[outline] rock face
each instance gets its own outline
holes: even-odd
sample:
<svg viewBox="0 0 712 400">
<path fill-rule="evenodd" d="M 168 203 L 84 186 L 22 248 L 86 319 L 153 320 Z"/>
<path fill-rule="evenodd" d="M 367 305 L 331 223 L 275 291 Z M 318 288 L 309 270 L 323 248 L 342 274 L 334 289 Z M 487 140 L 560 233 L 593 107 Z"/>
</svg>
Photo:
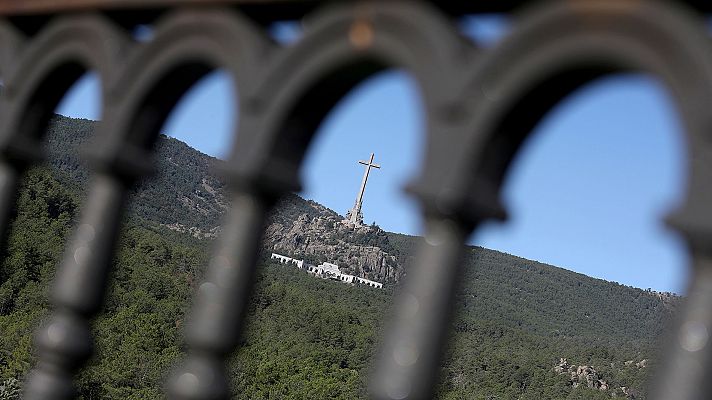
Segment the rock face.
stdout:
<svg viewBox="0 0 712 400">
<path fill-rule="evenodd" d="M 623 398 L 633 400 L 639 398 L 639 392 L 634 388 L 622 386 L 614 388 L 606 381 L 602 378 L 593 366 L 582 365 L 578 366 L 569 364 L 566 358 L 560 358 L 559 362 L 554 368 L 554 372 L 563 375 L 568 374 L 570 378 L 570 383 L 574 388 L 582 386 L 610 393 L 611 397 L 616 398 Z M 646 368 L 648 363 L 648 359 L 644 359 L 639 362 L 627 361 L 623 364 L 628 367 L 635 365 L 638 368 Z"/>
<path fill-rule="evenodd" d="M 645 368 L 649 365 L 649 360 L 647 359 L 642 359 L 641 361 L 637 362 L 633 360 L 625 361 L 624 364 L 626 366 L 631 366 L 636 365 L 634 366 L 640 369 Z"/>
<path fill-rule="evenodd" d="M 618 397 L 619 394 L 623 397 L 627 399 L 637 399 L 639 396 L 637 389 L 621 386 L 613 394 L 614 397 Z"/>
<path fill-rule="evenodd" d="M 566 358 L 561 358 L 559 364 L 554 369 L 555 372 L 561 374 L 569 374 L 571 383 L 573 387 L 577 387 L 583 385 L 589 388 L 603 391 L 607 391 L 609 387 L 608 383 L 604 380 L 600 378 L 598 372 L 591 366 L 582 365 L 580 366 L 570 365 Z"/>
<path fill-rule="evenodd" d="M 403 275 L 403 268 L 395 256 L 383 250 L 388 244 L 388 238 L 380 228 L 373 226 L 356 227 L 342 223 L 341 217 L 322 206 L 314 204 L 316 214 L 302 214 L 293 221 L 285 220 L 270 223 L 266 229 L 264 239 L 264 248 L 294 258 L 304 259 L 308 263 L 317 264 L 321 262 L 329 262 L 339 265 L 342 272 L 385 283 L 397 283 Z"/>
</svg>

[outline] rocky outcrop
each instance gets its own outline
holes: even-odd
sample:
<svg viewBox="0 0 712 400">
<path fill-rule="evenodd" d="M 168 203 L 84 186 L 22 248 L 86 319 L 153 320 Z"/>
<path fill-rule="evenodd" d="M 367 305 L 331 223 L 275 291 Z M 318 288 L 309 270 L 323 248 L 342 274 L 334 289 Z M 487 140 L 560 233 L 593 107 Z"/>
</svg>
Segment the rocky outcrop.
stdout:
<svg viewBox="0 0 712 400">
<path fill-rule="evenodd" d="M 622 397 L 626 399 L 630 399 L 633 400 L 639 398 L 639 393 L 636 389 L 622 386 L 615 390 L 612 396 L 615 397 Z"/>
<path fill-rule="evenodd" d="M 314 264 L 326 261 L 339 265 L 341 272 L 385 283 L 394 283 L 399 281 L 403 274 L 403 269 L 395 256 L 385 251 L 379 244 L 388 240 L 383 231 L 374 226 L 365 226 L 357 227 L 343 223 L 340 217 L 332 212 L 324 212 L 316 216 L 303 214 L 291 223 L 287 222 L 272 222 L 266 229 L 264 239 L 265 248 Z"/>
<path fill-rule="evenodd" d="M 659 292 L 648 289 L 648 292 L 659 298 L 667 309 L 674 312 L 679 306 L 683 297 L 671 292 Z"/>
<path fill-rule="evenodd" d="M 192 236 L 199 239 L 215 239 L 219 235 L 220 231 L 220 227 L 215 227 L 209 230 L 205 231 L 193 226 L 186 226 L 179 223 L 175 223 L 171 224 L 162 224 L 160 225 L 177 232 L 190 234 Z"/>
<path fill-rule="evenodd" d="M 600 377 L 594 367 L 583 365 L 578 366 L 569 364 L 566 358 L 561 358 L 559 364 L 554 369 L 555 372 L 559 374 L 569 374 L 571 385 L 574 387 L 584 386 L 593 389 L 597 389 L 603 391 L 607 391 L 609 387 L 608 383 Z"/>
<path fill-rule="evenodd" d="M 649 364 L 649 360 L 647 359 L 642 359 L 641 361 L 637 362 L 633 360 L 626 361 L 625 360 L 624 365 L 629 367 L 635 365 L 635 367 L 639 368 L 640 369 L 647 368 Z"/>
<path fill-rule="evenodd" d="M 571 386 L 575 388 L 581 386 L 610 393 L 611 397 L 616 398 L 622 398 L 632 400 L 639 398 L 640 395 L 638 390 L 634 388 L 622 386 L 614 388 L 605 380 L 600 375 L 593 366 L 581 365 L 578 366 L 570 364 L 566 358 L 560 358 L 559 362 L 554 368 L 554 372 L 561 375 L 569 375 Z M 624 362 L 625 367 L 630 367 L 634 365 L 638 368 L 646 368 L 648 364 L 648 360 L 644 359 L 639 362 L 629 361 Z"/>
</svg>

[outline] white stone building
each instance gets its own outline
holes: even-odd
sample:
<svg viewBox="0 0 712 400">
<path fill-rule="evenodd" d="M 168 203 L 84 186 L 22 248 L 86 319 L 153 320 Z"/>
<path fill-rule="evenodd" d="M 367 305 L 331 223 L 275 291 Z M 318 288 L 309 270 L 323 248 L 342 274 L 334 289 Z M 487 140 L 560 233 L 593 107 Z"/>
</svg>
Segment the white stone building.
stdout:
<svg viewBox="0 0 712 400">
<path fill-rule="evenodd" d="M 278 260 L 280 263 L 285 264 L 289 263 L 293 264 L 298 267 L 296 268 L 303 269 L 304 264 L 304 261 L 295 259 L 275 253 L 272 253 L 270 258 Z"/>
<path fill-rule="evenodd" d="M 356 281 L 357 279 L 358 283 L 363 284 L 376 288 L 382 288 L 383 286 L 383 284 L 378 282 L 369 280 L 364 278 L 356 277 Z"/>
<path fill-rule="evenodd" d="M 300 269 L 305 269 L 310 273 L 323 278 L 328 279 L 337 280 L 344 283 L 355 284 L 361 284 L 376 288 L 382 288 L 383 284 L 382 283 L 359 277 L 352 275 L 341 273 L 339 266 L 332 263 L 325 262 L 316 266 L 304 263 L 304 260 L 299 260 L 286 256 L 275 253 L 272 253 L 270 258 L 276 260 L 282 264 L 293 264 Z"/>
</svg>

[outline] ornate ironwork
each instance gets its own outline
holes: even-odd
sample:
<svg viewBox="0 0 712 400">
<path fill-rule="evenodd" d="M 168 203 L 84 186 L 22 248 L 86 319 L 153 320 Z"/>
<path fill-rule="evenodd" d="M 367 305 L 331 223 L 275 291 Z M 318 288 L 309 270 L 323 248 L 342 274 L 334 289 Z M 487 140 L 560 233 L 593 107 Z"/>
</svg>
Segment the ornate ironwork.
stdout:
<svg viewBox="0 0 712 400">
<path fill-rule="evenodd" d="M 488 2 L 366 1 L 336 2 L 296 0 L 139 0 L 4 1 L 0 1 L 0 189 L 0 232 L 6 233 L 21 171 L 42 158 L 38 151 L 48 119 L 68 88 L 86 71 L 96 71 L 101 79 L 103 116 L 90 158 L 94 176 L 84 213 L 58 273 L 53 293 L 54 315 L 36 335 L 40 361 L 28 379 L 25 396 L 29 399 L 65 399 L 73 397 L 72 375 L 92 354 L 89 324 L 101 305 L 127 191 L 134 182 L 150 172 L 152 146 L 167 115 L 188 87 L 215 68 L 230 74 L 239 99 L 237 135 L 226 169 L 234 200 L 223 234 L 199 291 L 187 333 L 190 357 L 171 379 L 168 392 L 174 399 L 226 399 L 230 392 L 224 369 L 225 359 L 237 346 L 266 212 L 282 194 L 299 189 L 298 172 L 317 126 L 338 100 L 366 77 L 384 69 L 400 68 L 411 74 L 421 90 L 427 122 L 427 147 L 423 171 L 408 189 L 421 203 L 427 238 L 401 292 L 395 317 L 376 366 L 370 392 L 375 399 L 426 399 L 432 397 L 460 265 L 460 254 L 467 236 L 482 220 L 506 217 L 498 199 L 504 174 L 523 140 L 547 111 L 576 88 L 603 75 L 623 71 L 644 71 L 666 83 L 684 124 L 689 152 L 689 187 L 684 205 L 669 221 L 686 237 L 694 260 L 692 286 L 654 396 L 660 399 L 698 400 L 712 395 L 708 376 L 712 362 L 712 345 L 686 346 L 689 332 L 712 331 L 712 289 L 710 281 L 712 242 L 712 84 L 712 52 L 703 17 L 712 7 L 705 1 L 674 2 L 599 0 L 536 2 L 506 1 Z M 451 16 L 488 11 L 513 12 L 513 31 L 493 48 L 483 49 L 461 36 Z M 264 25 L 279 18 L 303 18 L 305 30 L 298 42 L 284 47 L 270 40 Z M 129 35 L 133 25 L 151 23 L 153 39 L 140 43 Z"/>
</svg>

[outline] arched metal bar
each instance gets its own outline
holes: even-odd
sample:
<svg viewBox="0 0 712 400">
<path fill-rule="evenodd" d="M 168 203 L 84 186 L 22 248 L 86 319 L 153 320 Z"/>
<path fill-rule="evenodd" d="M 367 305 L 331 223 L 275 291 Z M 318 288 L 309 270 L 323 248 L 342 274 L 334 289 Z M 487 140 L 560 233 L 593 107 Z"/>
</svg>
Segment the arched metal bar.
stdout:
<svg viewBox="0 0 712 400">
<path fill-rule="evenodd" d="M 32 399 L 73 399 L 72 374 L 91 356 L 89 322 L 101 307 L 128 190 L 136 180 L 148 174 L 152 167 L 152 148 L 161 126 L 180 97 L 199 79 L 214 68 L 225 68 L 235 77 L 242 76 L 259 51 L 260 39 L 249 24 L 230 12 L 209 9 L 173 13 L 157 24 L 153 41 L 137 45 L 128 56 L 116 61 L 114 78 L 108 88 L 110 96 L 96 142 L 89 155 L 94 174 L 79 228 L 66 252 L 56 278 L 53 299 L 56 310 L 45 327 L 38 332 L 38 342 L 41 349 L 39 366 L 31 375 L 25 397 Z"/>
<path fill-rule="evenodd" d="M 123 48 L 118 29 L 101 17 L 93 15 L 71 18 L 63 18 L 51 24 L 35 37 L 22 40 L 22 45 L 4 54 L 14 57 L 13 62 L 3 67 L 4 88 L 0 101 L 0 155 L 0 181 L 3 212 L 13 208 L 19 178 L 24 169 L 43 158 L 39 151 L 46 126 L 57 104 L 74 82 L 87 71 L 97 71 L 104 88 L 110 77 L 111 69 L 120 57 Z M 70 359 L 84 357 L 91 348 L 91 341 L 81 341 L 87 329 L 75 325 L 71 336 L 59 341 L 56 335 L 48 341 L 38 338 L 39 352 L 44 361 L 40 363 L 39 371 L 51 369 L 61 365 L 70 371 L 74 366 Z M 9 215 L 4 214 L 0 224 L 3 239 L 10 221 Z M 31 378 L 24 397 L 34 398 L 33 386 Z M 63 323 L 75 317 L 65 309 Z M 49 376 L 39 373 L 32 376 L 41 380 Z M 52 333 L 61 334 L 70 332 L 58 332 L 55 328 Z M 12 29 L 5 26 L 4 30 Z"/>
<path fill-rule="evenodd" d="M 320 122 L 340 98 L 365 78 L 385 68 L 401 68 L 413 75 L 423 95 L 426 118 L 428 147 L 440 147 L 441 143 L 461 137 L 454 94 L 463 81 L 464 71 L 474 64 L 477 54 L 476 48 L 460 36 L 445 16 L 421 3 L 406 1 L 368 2 L 336 6 L 326 9 L 305 21 L 305 35 L 297 44 L 276 55 L 263 76 L 255 96 L 254 108 L 246 105 L 247 114 L 241 117 L 241 133 L 230 161 L 235 179 L 245 187 L 256 187 L 279 194 L 300 188 L 298 174 L 305 153 Z M 421 299 L 423 305 L 415 315 L 423 324 L 414 325 L 400 319 L 391 328 L 385 340 L 383 356 L 376 371 L 371 391 L 375 398 L 389 398 L 394 381 L 418 382 L 413 387 L 426 393 L 437 370 L 444 330 L 430 329 L 448 320 L 450 287 L 458 270 L 465 237 L 470 228 L 467 224 L 460 224 L 433 210 L 426 210 L 425 225 L 431 243 L 420 249 L 417 263 L 410 269 L 405 297 Z M 421 351 L 421 359 L 406 366 L 398 364 L 400 347 L 404 339 Z M 446 175 L 447 169 L 438 168 L 432 173 Z"/>
<path fill-rule="evenodd" d="M 22 167 L 14 165 L 11 161 L 0 158 L 0 249 L 5 249 L 6 239 L 9 227 L 13 218 L 13 210 L 15 206 L 18 182 Z M 3 83 L 0 87 L 0 105 L 3 101 L 1 98 L 5 96 L 5 82 L 8 70 L 10 70 L 22 44 L 24 44 L 25 39 L 21 33 L 5 20 L 0 20 L 0 79 Z"/>
<path fill-rule="evenodd" d="M 120 42 L 115 28 L 100 16 L 87 15 L 82 17 L 61 19 L 51 24 L 37 36 L 31 39 L 23 40 L 23 44 L 9 54 L 14 58 L 12 63 L 3 65 L 4 88 L 0 101 L 0 185 L 2 192 L 3 210 L 12 210 L 20 174 L 27 166 L 40 159 L 40 143 L 48 121 L 57 104 L 74 82 L 87 70 L 97 70 L 104 86 L 109 78 L 110 68 L 120 55 Z M 83 331 L 80 329 L 72 332 L 78 334 L 63 341 L 52 340 L 39 343 L 40 354 L 55 354 L 51 361 L 41 364 L 40 368 L 51 368 L 72 358 L 83 357 L 91 347 L 91 341 L 81 341 Z M 4 239 L 10 219 L 9 214 L 4 214 L 0 227 Z M 26 397 L 33 398 L 32 385 L 29 386 Z M 70 369 L 74 366 L 69 361 L 65 368 Z"/>
<path fill-rule="evenodd" d="M 449 330 L 453 299 L 461 272 L 463 245 L 473 227 L 468 223 L 451 219 L 446 216 L 426 212 L 425 223 L 425 241 L 417 248 L 416 264 L 412 266 L 403 289 L 397 299 L 396 306 L 370 385 L 373 399 L 431 399 L 438 374 L 444 345 Z"/>
<path fill-rule="evenodd" d="M 187 340 L 189 347 L 189 356 L 185 363 L 171 375 L 168 385 L 169 399 L 230 399 L 230 385 L 226 370 L 226 359 L 238 344 L 253 283 L 258 250 L 267 213 L 275 199 L 260 192 L 239 190 L 232 195 L 232 206 L 207 271 L 205 281 L 200 285 L 194 307 L 189 319 L 187 334 Z"/>
<path fill-rule="evenodd" d="M 671 343 L 670 361 L 655 393 L 658 398 L 693 399 L 710 397 L 712 390 L 704 377 L 712 362 L 712 346 L 708 346 L 712 301 L 712 214 L 707 210 L 712 200 L 712 148 L 708 137 L 712 122 L 707 109 L 712 99 L 711 51 L 701 20 L 670 3 L 593 0 L 541 5 L 521 17 L 509 39 L 484 56 L 456 34 L 451 22 L 424 1 L 350 2 L 327 6 L 307 19 L 307 35 L 293 47 L 277 51 L 254 27 L 227 7 L 202 6 L 180 11 L 161 21 L 151 43 L 137 44 L 128 58 L 123 33 L 102 22 L 107 31 L 85 27 L 103 18 L 80 14 L 52 24 L 30 39 L 0 20 L 0 74 L 5 84 L 0 102 L 0 213 L 11 209 L 20 170 L 35 159 L 44 124 L 62 94 L 86 68 L 107 71 L 102 77 L 106 107 L 100 141 L 92 155 L 96 174 L 82 222 L 57 277 L 54 299 L 56 310 L 48 325 L 39 332 L 40 364 L 30 380 L 25 398 L 63 399 L 71 396 L 71 375 L 91 354 L 89 322 L 100 306 L 126 193 L 132 182 L 151 171 L 151 147 L 166 116 L 186 89 L 214 67 L 227 69 L 239 87 L 240 107 L 239 132 L 227 170 L 234 188 L 234 204 L 200 290 L 188 330 L 189 360 L 172 381 L 170 397 L 182 399 L 227 398 L 229 392 L 224 370 L 225 357 L 235 348 L 251 287 L 257 249 L 266 211 L 280 194 L 300 187 L 297 173 L 319 123 L 337 101 L 361 80 L 384 68 L 401 67 L 414 75 L 424 97 L 428 128 L 426 162 L 421 177 L 409 188 L 421 201 L 425 213 L 426 241 L 409 273 L 373 379 L 372 391 L 374 398 L 431 399 L 459 270 L 460 253 L 466 236 L 482 219 L 505 217 L 497 197 L 508 166 L 531 129 L 553 105 L 581 85 L 606 73 L 635 70 L 650 72 L 663 78 L 675 97 L 689 136 L 691 183 L 685 206 L 670 220 L 687 237 L 695 259 L 695 276 L 679 330 Z M 0 228 L 7 226 L 7 218 L 0 218 Z"/>
<path fill-rule="evenodd" d="M 0 122 L 0 151 L 4 159 L 16 164 L 31 163 L 41 158 L 39 151 L 39 144 L 47 123 L 59 101 L 80 76 L 90 70 L 98 71 L 104 87 L 115 64 L 121 57 L 124 46 L 118 29 L 101 17 L 93 15 L 88 15 L 80 17 L 63 18 L 52 23 L 37 36 L 29 39 L 11 55 L 16 59 L 3 68 L 3 75 L 4 84 L 1 108 L 2 118 Z"/>
<path fill-rule="evenodd" d="M 240 130 L 229 163 L 228 171 L 237 189 L 234 208 L 210 267 L 207 281 L 201 285 L 188 337 L 193 346 L 193 353 L 185 367 L 175 377 L 172 384 L 174 399 L 223 399 L 229 396 L 228 386 L 223 367 L 223 358 L 235 348 L 240 332 L 249 295 L 256 262 L 255 257 L 259 238 L 254 232 L 262 232 L 265 212 L 271 204 L 270 200 L 299 187 L 296 172 L 319 122 L 345 93 L 370 74 L 387 67 L 401 67 L 414 74 L 430 102 L 429 108 L 445 108 L 454 87 L 455 64 L 468 62 L 471 48 L 437 13 L 412 2 L 392 2 L 380 4 L 374 2 L 357 5 L 342 5 L 326 9 L 314 16 L 313 22 L 306 22 L 307 32 L 297 44 L 273 55 L 250 96 L 241 107 Z M 448 122 L 436 117 L 428 119 L 431 130 L 448 131 L 438 125 Z"/>
<path fill-rule="evenodd" d="M 685 346 L 703 334 L 705 338 L 712 327 L 709 257 L 712 246 L 712 210 L 708 209 L 712 201 L 712 152 L 709 138 L 712 121 L 708 108 L 712 101 L 712 50 L 703 22 L 698 17 L 670 3 L 604 1 L 553 3 L 523 14 L 511 34 L 476 67 L 461 93 L 463 108 L 473 111 L 468 118 L 466 136 L 446 153 L 430 154 L 428 164 L 448 162 L 451 174 L 443 181 L 438 174 L 425 175 L 412 186 L 432 208 L 449 210 L 461 220 L 477 221 L 485 217 L 503 217 L 498 199 L 499 190 L 510 162 L 534 126 L 557 102 L 582 85 L 605 74 L 628 71 L 649 72 L 666 83 L 682 116 L 690 158 L 690 185 L 685 204 L 671 219 L 673 225 L 685 235 L 689 242 L 695 262 L 692 288 L 681 318 L 684 322 L 671 344 L 669 360 L 653 392 L 654 398 L 686 400 L 708 398 L 712 393 L 712 386 L 704 373 L 712 366 L 712 350 L 706 340 L 701 346 Z M 471 214 L 473 208 L 490 214 Z M 393 398 L 425 398 L 418 395 Z"/>
<path fill-rule="evenodd" d="M 118 55 L 120 44 L 111 40 L 115 35 L 113 26 L 99 16 L 87 16 L 71 19 L 63 18 L 50 25 L 37 37 L 28 40 L 7 21 L 0 22 L 0 34 L 3 40 L 0 67 L 3 83 L 0 108 L 0 247 L 4 241 L 10 221 L 20 175 L 25 169 L 42 158 L 40 142 L 52 112 L 65 93 L 83 73 L 89 70 L 97 70 L 104 82 L 108 79 L 114 56 Z"/>
<path fill-rule="evenodd" d="M 255 75 L 259 74 L 258 60 L 262 60 L 269 51 L 269 43 L 250 22 L 231 11 L 207 8 L 178 11 L 160 21 L 153 34 L 152 40 L 141 45 L 124 64 L 125 68 L 118 74 L 111 90 L 114 101 L 106 118 L 112 121 L 102 130 L 103 144 L 95 148 L 91 156 L 98 168 L 111 169 L 131 179 L 132 175 L 144 175 L 150 172 L 151 150 L 160 128 L 171 110 L 187 89 L 209 72 L 217 68 L 222 68 L 231 73 L 234 93 L 241 99 L 251 92 Z M 143 165 L 132 165 L 135 155 Z"/>
<path fill-rule="evenodd" d="M 0 19 L 0 78 L 3 78 L 8 70 L 11 69 L 17 54 L 20 50 L 26 39 L 14 26 L 4 19 Z"/>
<path fill-rule="evenodd" d="M 451 172 L 445 181 L 426 174 L 412 184 L 413 190 L 423 195 L 434 208 L 446 207 L 466 218 L 471 205 L 485 203 L 492 213 L 485 217 L 504 218 L 498 200 L 498 192 L 508 166 L 520 145 L 539 120 L 561 99 L 584 84 L 604 75 L 617 72 L 640 71 L 650 73 L 664 80 L 675 100 L 687 131 L 686 140 L 692 155 L 690 167 L 691 183 L 684 214 L 693 208 L 698 212 L 695 221 L 680 222 L 688 230 L 700 222 L 712 228 L 712 216 L 702 211 L 712 195 L 704 190 L 705 175 L 712 169 L 694 163 L 706 161 L 704 144 L 711 118 L 702 105 L 709 102 L 712 84 L 712 52 L 699 17 L 667 3 L 623 3 L 607 0 L 593 2 L 555 3 L 521 15 L 512 32 L 471 71 L 467 84 L 462 87 L 458 96 L 462 107 L 468 110 L 466 135 L 461 141 L 438 153 L 431 153 L 427 162 L 448 160 Z"/>
<path fill-rule="evenodd" d="M 256 117 L 243 119 L 244 128 L 233 149 L 230 168 L 237 180 L 247 182 L 246 176 L 265 187 L 272 186 L 279 192 L 300 190 L 298 174 L 302 159 L 318 125 L 335 104 L 352 88 L 369 76 L 388 68 L 401 68 L 411 74 L 418 85 L 425 103 L 428 145 L 434 145 L 448 135 L 452 122 L 447 115 L 463 71 L 471 63 L 475 53 L 473 46 L 459 35 L 447 18 L 429 6 L 414 1 L 394 1 L 390 2 L 363 2 L 326 7 L 306 19 L 304 36 L 294 45 L 276 54 L 261 77 L 252 102 L 244 106 L 247 115 Z"/>
</svg>

